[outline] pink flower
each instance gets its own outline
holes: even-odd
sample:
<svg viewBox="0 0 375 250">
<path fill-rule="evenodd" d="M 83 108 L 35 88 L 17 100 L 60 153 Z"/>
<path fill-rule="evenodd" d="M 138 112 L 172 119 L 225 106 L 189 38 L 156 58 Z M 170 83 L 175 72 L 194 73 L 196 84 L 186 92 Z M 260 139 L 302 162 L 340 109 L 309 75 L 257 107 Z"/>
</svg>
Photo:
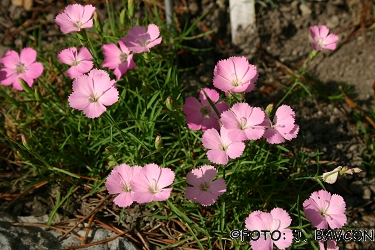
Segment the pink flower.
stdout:
<svg viewBox="0 0 375 250">
<path fill-rule="evenodd" d="M 114 70 L 114 74 L 118 80 L 128 71 L 126 70 L 136 67 L 136 65 L 133 60 L 133 56 L 128 49 L 120 39 L 118 43 L 120 47 L 119 49 L 114 43 L 106 44 L 102 45 L 104 51 L 105 59 L 103 63 L 103 67 L 106 67 Z"/>
<path fill-rule="evenodd" d="M 220 129 L 219 118 L 218 116 L 212 107 L 204 94 L 203 90 L 201 90 L 199 96 L 201 103 L 196 98 L 192 97 L 187 98 L 184 106 L 183 111 L 186 116 L 186 121 L 189 129 L 194 130 L 198 130 L 202 129 L 203 132 L 210 128 L 214 128 L 218 131 Z M 219 95 L 217 91 L 212 89 L 205 88 L 204 90 L 208 96 L 215 105 L 217 109 L 220 113 L 228 109 L 227 103 L 223 102 L 217 103 L 219 99 Z"/>
<path fill-rule="evenodd" d="M 96 8 L 91 5 L 87 5 L 83 6 L 79 4 L 73 4 L 67 6 L 64 10 L 64 12 L 57 15 L 55 21 L 60 27 L 61 31 L 65 34 L 76 31 L 80 31 L 82 27 L 83 28 L 92 28 L 93 24 L 92 16 Z"/>
<path fill-rule="evenodd" d="M 338 39 L 339 39 L 337 35 L 333 34 L 328 35 L 329 31 L 329 30 L 325 25 L 322 25 L 318 26 L 311 26 L 310 29 L 310 34 L 312 38 L 315 41 L 311 44 L 314 50 L 319 50 L 319 51 L 323 49 L 334 50 L 336 49 L 336 43 Z"/>
<path fill-rule="evenodd" d="M 92 63 L 93 58 L 87 48 L 84 47 L 83 46 L 77 54 L 77 49 L 74 47 L 70 47 L 72 48 L 65 49 L 60 52 L 57 57 L 60 62 L 63 63 L 67 64 L 71 66 L 66 72 L 67 75 L 72 79 L 76 78 L 90 71 L 93 67 L 93 61 Z"/>
<path fill-rule="evenodd" d="M 346 223 L 347 219 L 344 213 L 346 209 L 346 204 L 342 196 L 336 194 L 332 195 L 326 190 L 321 190 L 312 193 L 309 199 L 305 200 L 303 204 L 305 216 L 311 221 L 313 226 L 319 229 L 328 229 L 328 224 L 331 229 L 340 228 Z"/>
<path fill-rule="evenodd" d="M 295 112 L 289 107 L 291 106 L 283 105 L 277 109 L 272 123 L 267 115 L 265 120 L 267 128 L 263 136 L 269 143 L 273 144 L 277 144 L 282 143 L 286 140 L 290 140 L 297 137 L 299 130 L 299 126 L 295 124 Z"/>
<path fill-rule="evenodd" d="M 143 27 L 139 26 L 135 26 L 130 29 L 129 28 L 128 35 L 121 39 L 124 43 L 129 49 L 129 50 L 134 52 L 135 53 L 150 52 L 150 48 L 154 47 L 156 45 L 161 43 L 162 39 L 159 35 L 160 34 L 158 26 L 154 24 L 149 24 L 147 30 Z"/>
<path fill-rule="evenodd" d="M 5 67 L 0 70 L 0 83 L 7 86 L 13 84 L 13 87 L 18 90 L 24 90 L 20 84 L 20 78 L 23 80 L 31 87 L 33 84 L 34 79 L 38 78 L 43 72 L 44 68 L 42 64 L 38 62 L 35 62 L 37 53 L 34 49 L 30 48 L 25 48 L 21 50 L 20 56 L 16 51 L 11 50 L 7 51 L 4 56 L 0 59 L 0 63 Z"/>
<path fill-rule="evenodd" d="M 260 108 L 256 107 L 252 107 L 245 103 L 235 103 L 229 111 L 225 111 L 221 114 L 221 118 L 220 120 L 223 124 L 225 128 L 229 130 L 228 136 L 232 141 L 255 140 L 259 139 L 263 136 L 265 129 L 264 122 L 266 115 L 264 111 Z"/>
<path fill-rule="evenodd" d="M 217 164 L 228 164 L 228 157 L 232 159 L 237 158 L 241 156 L 245 148 L 245 144 L 241 141 L 235 141 L 231 140 L 228 136 L 228 131 L 225 127 L 221 127 L 220 132 L 220 136 L 216 129 L 212 128 L 205 131 L 202 137 L 202 142 L 204 147 L 208 149 L 207 156 L 210 161 Z"/>
<path fill-rule="evenodd" d="M 328 240 L 326 244 L 327 244 L 327 248 L 325 248 L 324 243 L 326 242 L 322 241 L 319 241 L 319 249 L 322 250 L 339 250 L 339 247 L 337 246 L 337 242 L 333 240 Z"/>
<path fill-rule="evenodd" d="M 131 183 L 131 187 L 134 192 L 134 200 L 140 203 L 146 203 L 154 201 L 163 201 L 168 199 L 171 193 L 172 188 L 165 188 L 173 183 L 175 176 L 174 172 L 168 168 L 159 168 L 157 164 L 152 163 L 144 166 L 140 172 L 133 176 Z"/>
<path fill-rule="evenodd" d="M 134 199 L 134 193 L 131 188 L 130 183 L 133 176 L 134 175 L 141 171 L 142 168 L 138 166 L 131 167 L 126 164 L 122 164 L 115 167 L 107 178 L 105 184 L 107 189 L 110 194 L 118 194 L 118 196 L 114 199 L 114 203 L 120 207 L 125 207 L 129 206 L 133 203 Z"/>
<path fill-rule="evenodd" d="M 244 56 L 239 57 L 231 57 L 227 59 L 218 61 L 216 65 L 214 70 L 214 74 L 213 83 L 215 87 L 223 91 L 228 92 L 250 92 L 255 87 L 255 83 L 258 78 L 258 74 L 257 70 L 255 66 L 250 64 Z"/>
<path fill-rule="evenodd" d="M 226 191 L 226 184 L 224 179 L 220 178 L 214 181 L 213 180 L 217 175 L 217 170 L 213 166 L 205 165 L 198 169 L 194 169 L 188 173 L 186 179 L 187 183 L 194 187 L 186 187 L 186 198 L 192 201 L 200 203 L 204 206 L 210 206 L 214 204 L 220 195 L 224 194 Z"/>
<path fill-rule="evenodd" d="M 73 81 L 73 93 L 69 96 L 68 100 L 71 107 L 83 111 L 85 115 L 89 118 L 96 118 L 106 111 L 106 106 L 110 106 L 118 101 L 119 95 L 118 91 L 115 87 L 115 81 L 110 79 L 109 75 L 106 71 L 97 69 L 92 69 L 88 75 L 84 75 L 80 76 Z"/>
<path fill-rule="evenodd" d="M 293 238 L 293 234 L 291 229 L 285 229 L 290 225 L 292 220 L 288 213 L 284 210 L 280 208 L 273 208 L 270 213 L 259 211 L 254 211 L 246 218 L 245 222 L 245 226 L 248 230 L 253 231 L 260 231 L 261 234 L 258 240 L 251 240 L 250 242 L 252 249 L 257 250 L 273 250 L 273 243 L 280 249 L 284 249 L 291 246 Z M 269 232 L 265 233 L 261 232 L 261 230 L 268 230 Z"/>
</svg>

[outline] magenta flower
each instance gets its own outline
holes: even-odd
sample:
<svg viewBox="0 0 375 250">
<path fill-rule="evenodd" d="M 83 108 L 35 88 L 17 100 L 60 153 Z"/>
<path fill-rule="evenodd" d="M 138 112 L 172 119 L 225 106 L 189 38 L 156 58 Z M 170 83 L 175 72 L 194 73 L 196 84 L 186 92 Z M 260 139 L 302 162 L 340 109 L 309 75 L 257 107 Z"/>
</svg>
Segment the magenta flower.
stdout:
<svg viewBox="0 0 375 250">
<path fill-rule="evenodd" d="M 255 83 L 258 78 L 258 74 L 257 70 L 255 66 L 250 64 L 244 56 L 239 57 L 231 57 L 227 59 L 218 61 L 215 67 L 214 72 L 213 83 L 215 87 L 225 92 L 248 92 L 252 91 L 255 86 Z"/>
<path fill-rule="evenodd" d="M 260 231 L 261 234 L 258 240 L 251 240 L 250 242 L 252 249 L 257 250 L 273 250 L 273 243 L 280 249 L 284 249 L 292 245 L 293 235 L 292 230 L 287 228 L 291 223 L 292 220 L 288 213 L 283 209 L 279 208 L 273 208 L 270 213 L 259 211 L 254 211 L 246 218 L 245 222 L 245 226 L 248 230 L 253 231 Z M 266 230 L 270 231 L 265 234 L 260 230 Z M 280 236 L 279 234 L 276 230 L 280 231 Z M 272 240 L 272 238 L 275 239 L 280 238 L 277 240 Z"/>
<path fill-rule="evenodd" d="M 228 164 L 228 157 L 232 159 L 237 158 L 241 156 L 245 148 L 245 144 L 241 141 L 235 141 L 231 140 L 228 136 L 228 131 L 225 127 L 221 127 L 220 132 L 220 136 L 216 129 L 212 128 L 205 131 L 202 137 L 202 142 L 204 147 L 208 149 L 207 156 L 210 161 L 217 164 Z"/>
<path fill-rule="evenodd" d="M 286 140 L 290 140 L 297 137 L 299 130 L 299 126 L 295 124 L 295 112 L 289 107 L 291 106 L 283 105 L 277 109 L 272 123 L 267 115 L 265 119 L 265 123 L 267 128 L 263 136 L 269 143 L 273 144 L 277 144 L 282 143 Z"/>
<path fill-rule="evenodd" d="M 83 6 L 79 4 L 73 4 L 67 6 L 64 10 L 64 12 L 57 15 L 55 21 L 60 27 L 61 31 L 65 34 L 76 31 L 80 31 L 82 27 L 83 28 L 92 28 L 93 24 L 92 16 L 96 8 L 91 5 L 87 5 Z"/>
<path fill-rule="evenodd" d="M 220 129 L 219 118 L 218 116 L 212 107 L 204 94 L 203 90 L 201 90 L 199 96 L 201 103 L 196 98 L 192 97 L 187 98 L 184 106 L 183 111 L 186 116 L 186 121 L 189 129 L 194 130 L 198 130 L 202 129 L 203 132 L 210 128 L 214 128 L 218 131 Z M 217 103 L 219 99 L 219 93 L 213 89 L 205 88 L 204 90 L 208 96 L 215 105 L 220 114 L 221 113 L 229 108 L 227 103 L 223 102 Z"/>
<path fill-rule="evenodd" d="M 118 196 L 114 199 L 114 203 L 120 207 L 125 207 L 129 206 L 133 203 L 134 199 L 134 193 L 131 188 L 130 184 L 131 178 L 132 180 L 133 175 L 137 174 L 142 168 L 138 166 L 131 167 L 126 164 L 122 164 L 115 167 L 107 178 L 105 184 L 107 189 L 110 194 L 118 194 Z"/>
<path fill-rule="evenodd" d="M 57 57 L 60 62 L 71 66 L 66 72 L 67 75 L 72 79 L 76 78 L 90 71 L 93 67 L 93 61 L 92 63 L 93 58 L 87 48 L 84 47 L 83 46 L 77 54 L 77 49 L 74 47 L 70 47 L 72 48 L 65 49 L 60 52 Z"/>
<path fill-rule="evenodd" d="M 229 111 L 224 111 L 221 115 L 221 121 L 225 128 L 229 130 L 228 136 L 232 141 L 255 140 L 259 139 L 263 136 L 265 129 L 264 122 L 266 115 L 264 111 L 260 108 L 256 107 L 252 107 L 245 103 L 235 103 Z"/>
<path fill-rule="evenodd" d="M 131 183 L 131 187 L 134 192 L 134 200 L 140 203 L 146 203 L 154 201 L 163 201 L 168 199 L 171 193 L 172 188 L 165 188 L 173 183 L 175 176 L 174 172 L 168 168 L 159 168 L 157 164 L 152 163 L 144 166 L 140 172 L 133 176 Z"/>
<path fill-rule="evenodd" d="M 332 195 L 326 190 L 320 190 L 312 193 L 309 199 L 305 200 L 303 204 L 305 216 L 311 221 L 313 226 L 319 229 L 328 229 L 328 224 L 331 229 L 340 228 L 346 223 L 347 219 L 345 212 L 346 208 L 346 204 L 342 196 L 336 194 Z"/>
<path fill-rule="evenodd" d="M 83 111 L 85 115 L 89 118 L 96 118 L 106 111 L 106 106 L 110 106 L 118 101 L 119 95 L 118 91 L 115 86 L 115 81 L 110 79 L 109 75 L 106 71 L 97 69 L 92 69 L 88 75 L 84 75 L 80 76 L 73 81 L 73 93 L 69 96 L 68 100 L 71 107 Z"/>
<path fill-rule="evenodd" d="M 104 51 L 105 59 L 103 63 L 103 67 L 106 67 L 114 70 L 114 74 L 118 80 L 126 73 L 128 69 L 131 69 L 136 67 L 136 65 L 133 60 L 133 55 L 131 54 L 130 53 L 129 49 L 125 46 L 121 40 L 119 40 L 118 43 L 120 47 L 119 49 L 114 43 L 106 44 L 102 45 Z"/>
<path fill-rule="evenodd" d="M 149 24 L 147 30 L 143 27 L 139 26 L 135 26 L 129 29 L 128 34 L 128 35 L 121 39 L 129 50 L 134 52 L 135 53 L 150 52 L 150 48 L 154 47 L 156 45 L 161 43 L 162 39 L 159 35 L 160 34 L 158 26 L 154 24 Z"/>
<path fill-rule="evenodd" d="M 194 169 L 188 173 L 186 179 L 187 183 L 194 187 L 186 187 L 186 198 L 192 201 L 197 202 L 204 206 L 210 206 L 214 204 L 220 195 L 224 194 L 226 191 L 226 184 L 223 178 L 220 178 L 214 181 L 213 180 L 217 175 L 217 170 L 213 166 L 205 165 L 198 169 Z"/>
<path fill-rule="evenodd" d="M 20 84 L 20 78 L 26 82 L 30 87 L 33 85 L 34 79 L 38 78 L 42 74 L 44 69 L 43 65 L 39 62 L 35 62 L 37 53 L 34 49 L 30 48 L 25 48 L 21 50 L 20 55 L 17 52 L 12 50 L 8 50 L 5 54 L 0 60 L 0 64 L 4 66 L 0 71 L 0 83 L 7 86 L 13 84 L 13 87 L 18 90 L 24 90 Z"/>
<path fill-rule="evenodd" d="M 326 244 L 327 246 L 326 248 L 325 245 L 325 241 L 319 241 L 319 249 L 322 250 L 339 250 L 339 247 L 337 246 L 337 242 L 333 240 L 328 240 Z"/>
<path fill-rule="evenodd" d="M 334 50 L 336 49 L 336 43 L 339 39 L 337 35 L 333 34 L 328 35 L 329 31 L 329 30 L 325 25 L 322 25 L 318 26 L 311 26 L 310 29 L 310 34 L 311 36 L 314 41 L 312 44 L 313 49 L 315 50 L 319 50 L 319 51 L 323 49 Z"/>
</svg>

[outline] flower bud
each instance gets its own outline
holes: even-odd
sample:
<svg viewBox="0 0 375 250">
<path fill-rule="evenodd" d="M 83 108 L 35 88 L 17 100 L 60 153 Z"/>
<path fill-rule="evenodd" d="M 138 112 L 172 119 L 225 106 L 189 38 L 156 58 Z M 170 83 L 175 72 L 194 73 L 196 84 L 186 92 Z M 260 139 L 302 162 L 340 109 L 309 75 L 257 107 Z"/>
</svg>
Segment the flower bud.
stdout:
<svg viewBox="0 0 375 250">
<path fill-rule="evenodd" d="M 175 110 L 174 103 L 173 99 L 171 97 L 167 97 L 166 101 L 165 102 L 166 106 L 170 111 L 174 111 Z"/>
<path fill-rule="evenodd" d="M 21 134 L 21 140 L 23 145 L 26 149 L 30 150 L 27 140 L 24 134 Z"/>
<path fill-rule="evenodd" d="M 102 25 L 98 16 L 96 12 L 94 12 L 93 15 L 94 26 L 98 33 L 101 34 L 103 30 L 102 27 Z"/>
<path fill-rule="evenodd" d="M 271 115 L 274 105 L 273 103 L 272 103 L 268 105 L 265 110 L 265 112 L 269 117 Z"/>
<path fill-rule="evenodd" d="M 163 146 L 163 144 L 162 137 L 159 135 L 158 135 L 155 140 L 155 147 L 157 151 L 160 151 Z"/>
<path fill-rule="evenodd" d="M 128 15 L 131 20 L 134 16 L 134 0 L 128 0 Z"/>
</svg>

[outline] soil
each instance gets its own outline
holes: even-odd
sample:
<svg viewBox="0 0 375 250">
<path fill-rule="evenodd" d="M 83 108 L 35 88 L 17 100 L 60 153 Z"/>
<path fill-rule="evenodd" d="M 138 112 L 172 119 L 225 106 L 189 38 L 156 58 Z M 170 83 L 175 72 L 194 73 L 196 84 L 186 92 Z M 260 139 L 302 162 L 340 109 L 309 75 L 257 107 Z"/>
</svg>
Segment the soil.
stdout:
<svg viewBox="0 0 375 250">
<path fill-rule="evenodd" d="M 306 87 L 312 91 L 313 99 L 299 89 L 298 94 L 307 98 L 287 98 L 286 102 L 296 111 L 297 121 L 301 131 L 297 141 L 308 152 L 319 150 L 322 170 L 328 171 L 339 165 L 362 168 L 363 172 L 340 180 L 336 184 L 327 186 L 327 190 L 343 195 L 348 207 L 349 225 L 359 229 L 373 229 L 375 222 L 374 210 L 375 182 L 370 175 L 370 169 L 363 164 L 364 152 L 367 142 L 353 113 L 353 106 L 349 99 L 333 102 L 332 98 L 341 94 L 340 85 L 358 106 L 356 112 L 366 128 L 374 130 L 361 114 L 367 114 L 375 105 L 373 84 L 375 80 L 374 26 L 375 20 L 372 12 L 375 5 L 373 1 L 350 0 L 314 1 L 286 0 L 282 1 L 262 1 L 275 3 L 277 7 L 256 5 L 256 34 L 244 36 L 237 46 L 231 43 L 230 23 L 228 7 L 230 2 L 226 0 L 211 1 L 207 0 L 174 1 L 174 10 L 182 28 L 184 22 L 193 22 L 201 15 L 210 9 L 209 14 L 200 22 L 196 33 L 214 30 L 213 34 L 186 44 L 198 48 L 214 48 L 210 52 L 190 53 L 179 58 L 178 63 L 182 66 L 198 66 L 195 75 L 187 77 L 181 77 L 181 81 L 186 81 L 194 91 L 200 86 L 212 86 L 212 72 L 217 61 L 236 55 L 244 55 L 253 64 L 257 66 L 260 75 L 256 89 L 249 96 L 253 105 L 265 106 L 272 102 L 277 103 L 291 85 L 290 75 L 298 75 L 297 69 L 308 57 L 311 50 L 309 35 L 309 26 L 324 24 L 340 37 L 338 48 L 334 52 L 326 51 L 319 54 L 307 69 Z M 55 15 L 67 4 L 59 0 L 57 5 L 51 5 L 48 0 L 35 1 L 32 11 L 27 12 L 20 7 L 14 6 L 8 0 L 3 0 L 0 9 L 0 42 L 7 46 L 13 45 L 20 49 L 25 43 L 26 37 L 19 24 L 18 19 L 30 27 L 38 23 L 37 15 L 47 14 L 47 18 L 44 24 L 47 34 L 44 40 L 48 43 L 62 38 L 53 20 Z M 12 204 L 11 208 L 20 208 L 16 212 L 23 215 L 38 215 L 47 214 L 52 210 L 54 197 L 53 187 L 48 187 L 48 191 L 32 191 Z M 85 216 L 105 196 L 104 192 L 102 197 L 84 197 L 84 203 L 73 204 L 66 210 L 72 214 L 80 213 Z M 121 225 L 127 229 L 147 212 L 138 207 L 127 210 L 128 220 Z M 356 242 L 345 245 L 345 249 L 370 249 L 372 242 Z M 1 182 L 9 182 L 5 175 L 13 170 L 8 164 L 1 163 Z M 106 207 L 107 214 L 121 212 L 114 207 Z M 87 1 L 103 9 L 103 1 Z M 83 189 L 77 192 L 77 200 L 86 194 L 87 190 Z M 154 220 L 145 222 L 151 228 L 157 224 Z M 0 206 L 0 210 L 8 206 L 10 201 L 6 201 Z M 2 193 L 12 193 L 15 191 L 2 189 Z M 2 142 L 1 149 L 5 152 L 6 145 Z"/>
</svg>

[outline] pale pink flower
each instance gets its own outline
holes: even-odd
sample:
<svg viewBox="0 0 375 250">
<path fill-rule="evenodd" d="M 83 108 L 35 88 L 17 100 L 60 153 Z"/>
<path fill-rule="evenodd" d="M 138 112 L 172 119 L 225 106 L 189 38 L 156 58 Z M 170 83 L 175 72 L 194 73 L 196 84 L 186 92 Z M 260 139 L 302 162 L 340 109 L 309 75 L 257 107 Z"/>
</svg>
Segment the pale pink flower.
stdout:
<svg viewBox="0 0 375 250">
<path fill-rule="evenodd" d="M 114 74 L 118 80 L 128 71 L 126 70 L 132 69 L 136 67 L 136 65 L 133 60 L 133 55 L 132 53 L 131 55 L 129 50 L 124 44 L 120 39 L 118 43 L 120 47 L 119 49 L 114 43 L 106 44 L 102 45 L 104 51 L 105 59 L 103 63 L 103 67 L 106 67 L 114 70 Z"/>
<path fill-rule="evenodd" d="M 93 58 L 89 51 L 86 47 L 82 47 L 78 53 L 77 54 L 77 50 L 75 47 L 71 47 L 63 50 L 59 53 L 57 57 L 60 62 L 71 66 L 66 72 L 67 75 L 72 79 L 76 78 L 90 71 L 93 67 L 93 61 L 92 63 Z"/>
<path fill-rule="evenodd" d="M 157 164 L 152 163 L 144 166 L 140 172 L 133 176 L 131 183 L 131 187 L 134 192 L 134 200 L 139 203 L 148 203 L 154 201 L 164 201 L 168 199 L 171 193 L 172 188 L 165 188 L 173 183 L 175 176 L 174 172 L 168 168 L 159 168 Z"/>
<path fill-rule="evenodd" d="M 221 127 L 220 132 L 220 136 L 216 129 L 212 128 L 205 131 L 202 137 L 202 142 L 204 147 L 208 149 L 207 156 L 210 161 L 217 164 L 228 164 L 228 157 L 232 159 L 237 158 L 241 156 L 245 148 L 245 144 L 241 141 L 235 141 L 231 140 L 228 136 L 228 131 L 225 127 Z"/>
<path fill-rule="evenodd" d="M 30 48 L 25 48 L 21 50 L 20 55 L 15 51 L 9 49 L 5 54 L 0 60 L 0 64 L 4 66 L 0 71 L 0 83 L 7 86 L 13 84 L 13 87 L 18 90 L 24 90 L 20 84 L 20 79 L 24 80 L 30 87 L 33 85 L 34 79 L 38 78 L 42 74 L 44 69 L 43 65 L 39 62 L 35 62 L 37 53 L 34 49 Z"/>
<path fill-rule="evenodd" d="M 303 206 L 304 212 L 306 217 L 311 221 L 313 226 L 319 229 L 328 229 L 328 224 L 331 229 L 341 228 L 346 222 L 347 220 L 345 213 L 346 208 L 346 204 L 342 196 L 336 194 L 332 195 L 326 190 L 319 190 L 321 191 L 316 191 L 311 194 L 310 198 L 304 201 Z"/>
<path fill-rule="evenodd" d="M 335 240 L 328 240 L 326 243 L 327 248 L 326 246 L 325 248 L 325 241 L 319 241 L 319 249 L 322 250 L 339 250 L 339 246 L 338 248 L 337 243 Z"/>
<path fill-rule="evenodd" d="M 115 86 L 115 80 L 111 80 L 108 73 L 106 71 L 97 69 L 92 69 L 88 75 L 83 75 L 76 78 L 73 82 L 73 93 L 69 96 L 68 100 L 71 107 L 83 111 L 85 115 L 89 118 L 96 118 L 106 111 L 106 107 L 104 106 L 109 106 L 117 102 L 119 97 L 119 93 Z"/>
<path fill-rule="evenodd" d="M 114 200 L 114 203 L 120 207 L 125 207 L 129 206 L 133 203 L 134 199 L 134 193 L 131 188 L 130 184 L 131 178 L 132 180 L 133 175 L 137 174 L 142 168 L 138 166 L 134 166 L 132 167 L 126 164 L 122 164 L 115 167 L 107 178 L 105 184 L 109 194 L 118 194 Z"/>
<path fill-rule="evenodd" d="M 349 169 L 348 166 L 343 166 L 345 167 L 340 166 L 329 172 L 323 173 L 323 175 L 321 176 L 324 182 L 331 184 L 335 183 L 337 179 L 338 175 L 342 176 L 346 174 L 360 173 L 362 170 L 358 168 L 355 168 Z"/>
<path fill-rule="evenodd" d="M 134 52 L 135 53 L 150 52 L 150 48 L 154 47 L 156 45 L 161 43 L 162 39 L 163 38 L 159 37 L 160 34 L 158 26 L 154 24 L 149 24 L 147 30 L 144 27 L 140 26 L 135 26 L 129 29 L 127 36 L 121 39 L 129 50 Z"/>
<path fill-rule="evenodd" d="M 79 4 L 73 4 L 67 6 L 64 10 L 64 12 L 57 15 L 55 21 L 60 27 L 61 31 L 65 34 L 76 31 L 79 31 L 84 28 L 92 28 L 93 24 L 92 16 L 96 8 L 91 5 L 87 5 L 83 6 Z"/>
<path fill-rule="evenodd" d="M 219 118 L 204 94 L 203 90 L 201 90 L 199 95 L 200 103 L 196 98 L 192 97 L 188 97 L 183 108 L 183 111 L 186 116 L 186 121 L 189 129 L 194 130 L 198 130 L 202 129 L 203 132 L 210 128 L 220 129 Z M 215 105 L 220 114 L 221 113 L 229 108 L 226 102 L 221 102 L 217 103 L 219 99 L 219 93 L 213 89 L 205 88 L 204 90 L 209 98 Z"/>
<path fill-rule="evenodd" d="M 254 211 L 246 218 L 245 222 L 245 226 L 248 230 L 253 231 L 257 231 L 261 232 L 261 234 L 258 240 L 251 240 L 250 242 L 252 249 L 257 250 L 273 250 L 273 243 L 280 249 L 284 249 L 291 246 L 293 238 L 293 234 L 291 229 L 287 229 L 288 226 L 290 226 L 292 220 L 288 213 L 284 209 L 280 208 L 273 208 L 270 213 L 259 211 Z M 265 234 L 260 230 L 267 230 L 270 232 Z M 280 236 L 281 237 L 277 240 L 272 240 L 271 235 L 276 239 Z M 277 229 L 281 235 L 276 231 Z"/>
<path fill-rule="evenodd" d="M 215 87 L 225 92 L 250 92 L 255 87 L 255 83 L 258 78 L 258 74 L 257 70 L 255 66 L 250 64 L 244 56 L 239 57 L 231 57 L 227 59 L 221 60 L 216 64 L 214 71 L 213 83 Z"/>
<path fill-rule="evenodd" d="M 210 206 L 214 204 L 220 195 L 224 194 L 226 191 L 226 184 L 223 178 L 220 178 L 214 181 L 213 180 L 217 175 L 217 170 L 213 166 L 209 165 L 205 165 L 198 169 L 194 169 L 187 174 L 186 179 L 187 183 L 194 187 L 187 187 L 185 192 L 186 198 L 192 201 L 197 202 L 204 206 Z"/>
<path fill-rule="evenodd" d="M 220 120 L 225 128 L 229 130 L 228 136 L 230 140 L 234 141 L 255 140 L 259 139 L 263 136 L 265 129 L 264 122 L 266 115 L 264 111 L 260 108 L 256 107 L 252 107 L 245 103 L 235 103 L 229 111 L 224 111 L 221 115 Z"/>
<path fill-rule="evenodd" d="M 273 144 L 277 144 L 282 143 L 286 140 L 290 140 L 297 137 L 299 130 L 299 126 L 295 124 L 295 113 L 290 107 L 291 106 L 283 105 L 277 109 L 272 123 L 267 115 L 265 119 L 266 130 L 263 136 L 269 143 Z"/>
<path fill-rule="evenodd" d="M 336 49 L 336 43 L 339 39 L 337 35 L 333 34 L 328 35 L 329 31 L 329 30 L 325 25 L 322 25 L 318 26 L 310 26 L 310 34 L 312 38 L 315 41 L 311 44 L 314 50 L 319 50 L 319 51 L 323 49 L 334 50 Z"/>
</svg>

